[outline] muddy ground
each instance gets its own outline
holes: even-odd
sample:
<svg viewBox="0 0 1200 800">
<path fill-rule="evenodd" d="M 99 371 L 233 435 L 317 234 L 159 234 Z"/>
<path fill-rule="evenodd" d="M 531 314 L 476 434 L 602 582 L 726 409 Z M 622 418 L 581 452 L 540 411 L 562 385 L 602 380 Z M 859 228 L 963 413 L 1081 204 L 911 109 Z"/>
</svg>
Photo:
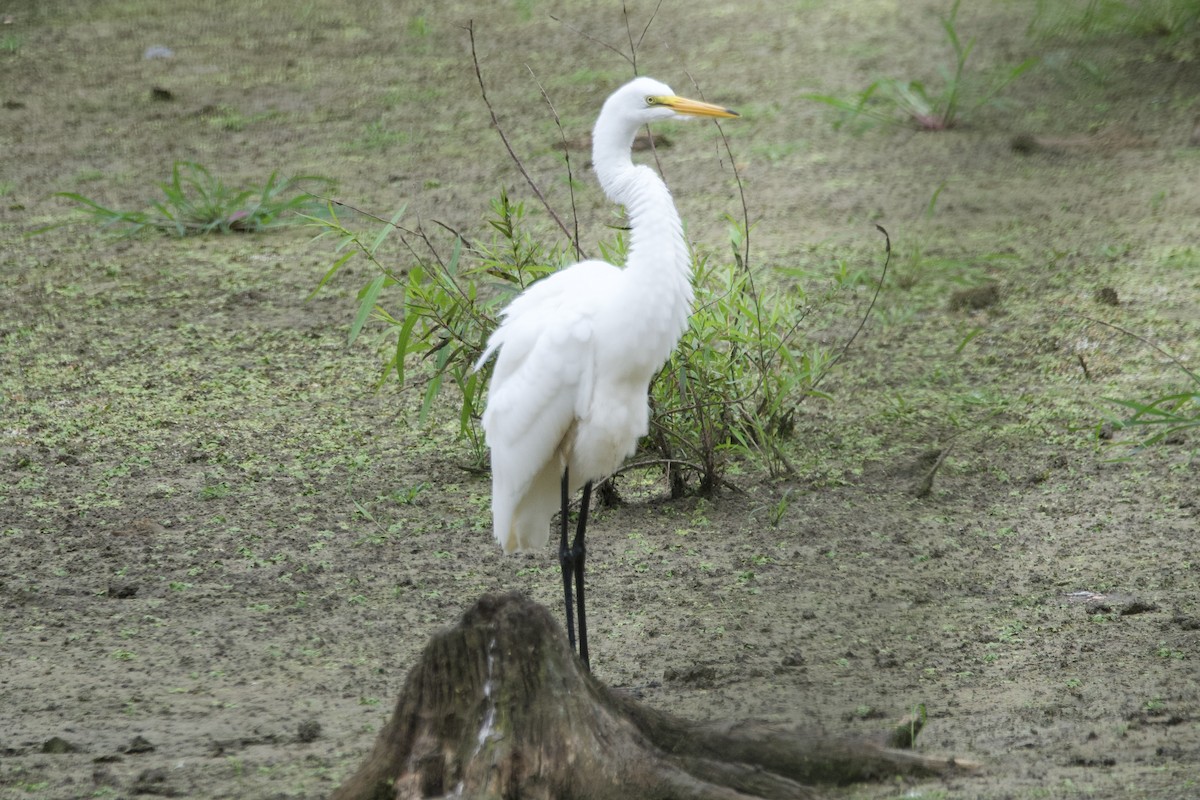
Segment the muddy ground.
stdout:
<svg viewBox="0 0 1200 800">
<path fill-rule="evenodd" d="M 1035 21 L 1034 2 L 964 3 L 958 26 L 977 40 L 967 73 L 989 76 L 1035 56 L 1041 63 L 950 132 L 881 126 L 854 135 L 804 93 L 851 93 L 885 76 L 934 82 L 951 57 L 937 18 L 948 3 L 840 3 L 664 3 L 638 51 L 638 70 L 742 110 L 744 119 L 723 125 L 746 191 L 758 268 L 789 267 L 818 289 L 842 268 L 868 276 L 850 299 L 813 317 L 812 344 L 835 349 L 864 313 L 881 264 L 879 222 L 894 238 L 893 273 L 866 328 L 822 387 L 829 397 L 804 399 L 788 447 L 796 474 L 774 479 L 750 459 L 731 464 L 733 491 L 672 501 L 655 472 L 628 472 L 619 483 L 626 505 L 595 511 L 590 548 L 592 655 L 597 676 L 687 716 L 757 717 L 838 731 L 872 731 L 924 702 L 930 721 L 920 746 L 984 761 L 982 775 L 830 790 L 836 797 L 1185 798 L 1200 796 L 1200 561 L 1195 433 L 1134 453 L 1137 432 L 1096 433 L 1121 411 L 1104 398 L 1145 398 L 1186 388 L 1185 374 L 1149 347 L 1088 317 L 1126 327 L 1196 367 L 1200 296 L 1200 64 L 1194 31 L 1154 36 L 1131 24 L 1086 32 L 1065 18 Z M 472 17 L 493 106 L 531 173 L 561 208 L 567 196 L 555 127 L 531 71 L 553 99 L 569 137 L 585 134 L 601 100 L 632 68 L 602 42 L 628 48 L 619 3 L 226 2 L 185 10 L 179 2 L 0 2 L 0 797 L 316 798 L 326 796 L 366 754 L 422 644 L 486 591 L 518 589 L 557 609 L 553 553 L 504 559 L 490 537 L 489 490 L 449 406 L 421 427 L 415 397 L 389 384 L 375 392 L 388 331 L 377 324 L 347 347 L 356 291 L 372 274 L 360 265 L 308 300 L 334 254 L 307 229 L 197 238 L 110 238 L 88 223 L 29 233 L 73 217 L 67 190 L 122 208 L 144 207 L 177 158 L 199 161 L 229 182 L 261 182 L 272 172 L 328 175 L 345 201 L 385 216 L 407 202 L 407 220 L 435 220 L 486 239 L 488 203 L 502 189 L 531 198 L 480 102 L 463 24 Z M 728 213 L 741 213 L 732 168 L 711 125 L 670 126 L 661 162 L 697 247 L 724 255 Z M 589 243 L 616 217 L 582 170 L 578 200 Z M 914 494 L 938 452 L 944 454 L 928 497 Z M 955 291 L 992 285 L 979 304 L 951 301 Z M 653 7 L 631 5 L 635 40 Z"/>
</svg>

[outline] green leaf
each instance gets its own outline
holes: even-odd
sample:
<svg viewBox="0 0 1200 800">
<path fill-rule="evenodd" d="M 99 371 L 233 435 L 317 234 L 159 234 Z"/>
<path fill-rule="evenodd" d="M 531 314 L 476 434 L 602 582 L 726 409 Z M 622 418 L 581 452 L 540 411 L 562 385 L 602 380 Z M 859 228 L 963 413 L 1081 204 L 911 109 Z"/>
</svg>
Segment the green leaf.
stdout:
<svg viewBox="0 0 1200 800">
<path fill-rule="evenodd" d="M 463 401 L 461 405 L 459 418 L 460 430 L 465 433 L 469 430 L 472 423 L 475 409 L 474 402 L 480 377 L 480 373 L 471 371 L 467 376 L 462 389 Z"/>
<path fill-rule="evenodd" d="M 351 251 L 342 255 L 331 267 L 324 275 L 315 289 L 310 293 L 306 299 L 312 299 L 344 265 L 355 255 L 355 251 Z"/>
<path fill-rule="evenodd" d="M 379 273 L 359 294 L 360 304 L 349 333 L 348 344 L 353 344 L 371 313 L 383 288 L 387 276 Z"/>
<path fill-rule="evenodd" d="M 365 249 L 368 254 L 373 256 L 378 248 L 397 226 L 398 222 L 403 215 L 406 209 L 406 204 L 400 207 L 392 216 L 387 223 L 382 226 L 370 246 Z"/>
<path fill-rule="evenodd" d="M 416 324 L 420 318 L 419 314 L 410 309 L 406 313 L 399 333 L 395 353 L 395 366 L 398 382 L 403 384 L 405 367 L 404 363 L 407 356 L 411 351 L 409 343 L 410 338 Z"/>
<path fill-rule="evenodd" d="M 430 412 L 433 406 L 434 401 L 439 393 L 442 381 L 442 372 L 437 372 L 430 380 L 425 391 L 421 408 L 419 414 L 419 423 L 423 425 L 427 423 Z"/>
</svg>

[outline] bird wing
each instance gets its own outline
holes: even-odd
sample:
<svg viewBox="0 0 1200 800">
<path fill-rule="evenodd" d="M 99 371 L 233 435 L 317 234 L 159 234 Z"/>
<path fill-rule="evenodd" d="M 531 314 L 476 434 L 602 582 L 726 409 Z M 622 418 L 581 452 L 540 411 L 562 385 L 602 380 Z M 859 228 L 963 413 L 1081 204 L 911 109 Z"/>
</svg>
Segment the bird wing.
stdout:
<svg viewBox="0 0 1200 800">
<path fill-rule="evenodd" d="M 494 524 L 496 537 L 506 552 L 543 547 L 549 535 L 549 519 L 560 505 L 560 485 L 566 448 L 574 422 L 588 413 L 594 394 L 595 345 L 594 316 L 619 280 L 622 271 L 602 261 L 580 262 L 533 285 L 506 308 L 502 325 L 493 333 L 480 364 L 498 350 L 483 423 L 492 458 Z"/>
</svg>

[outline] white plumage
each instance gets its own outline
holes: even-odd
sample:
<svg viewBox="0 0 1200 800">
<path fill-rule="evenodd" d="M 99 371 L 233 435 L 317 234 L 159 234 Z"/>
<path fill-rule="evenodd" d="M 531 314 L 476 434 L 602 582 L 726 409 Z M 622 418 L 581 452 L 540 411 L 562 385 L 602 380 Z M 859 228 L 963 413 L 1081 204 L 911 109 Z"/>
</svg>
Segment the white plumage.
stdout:
<svg viewBox="0 0 1200 800">
<path fill-rule="evenodd" d="M 548 540 L 551 516 L 560 506 L 560 482 L 564 468 L 569 468 L 570 493 L 615 471 L 648 431 L 648 385 L 686 328 L 692 298 L 690 258 L 680 219 L 665 184 L 650 167 L 633 164 L 630 147 L 639 128 L 646 123 L 684 115 L 737 116 L 726 109 L 676 97 L 667 85 L 649 78 L 638 78 L 620 88 L 606 100 L 593 131 L 593 166 L 609 199 L 626 207 L 632 231 L 625 268 L 594 260 L 577 263 L 532 285 L 503 311 L 503 322 L 491 337 L 479 365 L 498 351 L 483 423 L 492 458 L 494 531 L 505 553 L 543 548 Z"/>
</svg>

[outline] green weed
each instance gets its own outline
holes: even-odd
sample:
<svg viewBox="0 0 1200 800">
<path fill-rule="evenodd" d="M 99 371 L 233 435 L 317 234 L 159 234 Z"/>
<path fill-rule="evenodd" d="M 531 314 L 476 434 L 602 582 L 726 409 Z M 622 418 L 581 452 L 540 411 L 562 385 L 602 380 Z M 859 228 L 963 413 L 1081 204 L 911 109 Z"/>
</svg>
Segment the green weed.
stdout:
<svg viewBox="0 0 1200 800">
<path fill-rule="evenodd" d="M 412 36 L 419 38 L 425 38 L 429 33 L 429 23 L 427 17 L 421 14 L 417 14 L 410 18 L 408 26 L 408 33 Z"/>
<path fill-rule="evenodd" d="M 201 499 L 206 500 L 213 500 L 223 498 L 229 495 L 231 490 L 227 482 L 222 481 L 218 483 L 209 485 L 202 488 L 200 492 Z"/>
<path fill-rule="evenodd" d="M 416 484 L 391 492 L 389 496 L 395 502 L 402 505 L 414 505 L 421 493 L 429 487 L 429 484 L 425 482 L 419 482 Z"/>
<path fill-rule="evenodd" d="M 1185 655 L 1183 651 L 1170 647 L 1165 643 L 1160 643 L 1158 647 L 1154 650 L 1156 656 L 1162 659 L 1181 660 L 1185 659 Z"/>
<path fill-rule="evenodd" d="M 165 198 L 152 202 L 149 209 L 142 211 L 124 211 L 107 207 L 97 201 L 74 192 L 57 193 L 81 205 L 80 211 L 103 228 L 123 236 L 132 236 L 149 230 L 180 237 L 211 233 L 255 232 L 297 222 L 300 214 L 318 213 L 322 206 L 321 201 L 302 189 L 300 185 L 316 183 L 327 189 L 332 181 L 315 176 L 281 178 L 275 172 L 260 186 L 238 189 L 230 188 L 197 162 L 177 161 L 173 164 L 171 181 L 158 184 Z"/>
<path fill-rule="evenodd" d="M 384 149 L 393 145 L 403 144 L 409 141 L 411 137 L 406 131 L 391 130 L 386 123 L 381 120 L 377 120 L 366 125 L 361 136 L 353 142 L 347 145 L 347 149 L 354 150 L 373 150 Z"/>
<path fill-rule="evenodd" d="M 775 502 L 756 508 L 751 514 L 751 520 L 761 511 L 767 511 L 767 521 L 772 528 L 777 528 L 789 510 L 791 502 L 792 489 L 784 489 L 783 495 Z M 766 557 L 756 557 L 756 563 L 770 563 L 770 559 Z M 761 558 L 766 560 L 757 561 Z"/>
<path fill-rule="evenodd" d="M 1182 374 L 1184 382 L 1178 391 L 1171 391 L 1144 399 L 1104 398 L 1108 402 L 1126 410 L 1127 416 L 1110 421 L 1114 429 L 1131 429 L 1141 433 L 1141 438 L 1132 454 L 1159 443 L 1182 443 L 1188 432 L 1200 429 L 1200 375 L 1190 369 L 1178 358 L 1147 339 L 1120 326 L 1089 317 L 1084 317 L 1090 321 L 1109 327 L 1139 341 L 1169 359 Z M 1097 436 L 1102 428 L 1097 425 Z"/>
<path fill-rule="evenodd" d="M 926 131 L 939 131 L 951 128 L 975 111 L 995 101 L 1000 92 L 1037 63 L 1037 58 L 1029 58 L 978 87 L 964 69 L 976 43 L 975 36 L 963 42 L 957 29 L 957 15 L 961 0 L 956 0 L 947 16 L 940 17 L 945 39 L 955 55 L 952 68 L 939 65 L 940 85 L 928 86 L 921 81 L 886 78 L 875 81 L 855 97 L 848 99 L 826 94 L 806 94 L 804 98 L 828 105 L 841 113 L 835 127 L 850 123 L 859 130 L 881 124 L 890 125 L 905 120 Z"/>
<path fill-rule="evenodd" d="M 1139 443 L 1138 450 L 1163 442 L 1175 443 L 1183 441 L 1184 432 L 1200 428 L 1200 381 L 1189 371 L 1194 384 L 1192 388 L 1141 400 L 1131 400 L 1116 398 L 1105 398 L 1110 402 L 1130 410 L 1130 414 L 1118 422 L 1119 427 L 1136 429 L 1145 434 Z"/>
</svg>

